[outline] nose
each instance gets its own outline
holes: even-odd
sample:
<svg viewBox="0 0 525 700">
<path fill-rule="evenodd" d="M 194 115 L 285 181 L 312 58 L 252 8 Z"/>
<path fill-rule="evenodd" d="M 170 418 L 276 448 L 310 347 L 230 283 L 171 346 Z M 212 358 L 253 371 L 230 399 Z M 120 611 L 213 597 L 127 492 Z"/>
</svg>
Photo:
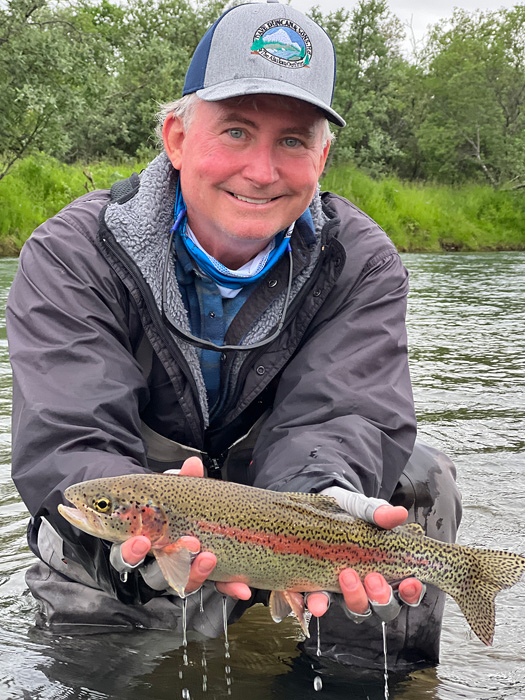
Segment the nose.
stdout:
<svg viewBox="0 0 525 700">
<path fill-rule="evenodd" d="M 264 187 L 275 183 L 279 178 L 277 157 L 271 145 L 262 143 L 251 149 L 247 156 L 246 163 L 243 170 L 243 175 L 258 187 Z"/>
</svg>

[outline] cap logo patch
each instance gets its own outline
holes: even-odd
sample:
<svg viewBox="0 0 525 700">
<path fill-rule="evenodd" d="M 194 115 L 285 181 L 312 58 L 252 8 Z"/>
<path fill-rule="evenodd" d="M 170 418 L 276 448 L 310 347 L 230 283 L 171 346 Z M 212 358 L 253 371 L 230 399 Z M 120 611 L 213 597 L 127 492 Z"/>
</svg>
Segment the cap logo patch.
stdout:
<svg viewBox="0 0 525 700">
<path fill-rule="evenodd" d="M 283 18 L 268 21 L 258 28 L 254 35 L 253 43 L 250 52 L 255 53 L 272 62 L 284 67 L 295 68 L 308 67 L 310 63 L 312 54 L 312 45 L 308 36 L 301 27 L 289 19 Z"/>
</svg>

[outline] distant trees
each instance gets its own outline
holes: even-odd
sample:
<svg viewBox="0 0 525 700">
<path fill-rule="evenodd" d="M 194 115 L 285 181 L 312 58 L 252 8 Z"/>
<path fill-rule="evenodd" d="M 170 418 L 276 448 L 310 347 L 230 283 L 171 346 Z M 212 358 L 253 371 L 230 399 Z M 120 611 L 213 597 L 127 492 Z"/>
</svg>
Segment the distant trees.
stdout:
<svg viewBox="0 0 525 700">
<path fill-rule="evenodd" d="M 83 46 L 80 30 L 59 8 L 50 10 L 47 0 L 8 0 L 6 7 L 0 11 L 0 151 L 2 157 L 1 178 L 16 160 L 36 149 L 47 150 L 62 153 L 67 150 L 68 134 L 65 126 L 75 112 L 81 110 L 82 74 L 87 71 L 88 63 L 82 55 Z"/>
<path fill-rule="evenodd" d="M 2 0 L 0 7 L 0 180 L 18 159 L 38 149 L 68 162 L 80 159 L 135 157 L 154 145 L 152 138 L 155 111 L 159 102 L 170 100 L 180 94 L 189 60 L 204 30 L 221 12 L 225 4 L 223 0 L 205 0 L 197 6 L 185 0 L 130 0 L 125 3 L 107 0 Z"/>
<path fill-rule="evenodd" d="M 391 171 L 407 179 L 423 179 L 452 183 L 468 180 L 485 180 L 495 188 L 525 186 L 525 4 L 497 11 L 469 13 L 457 9 L 451 18 L 434 26 L 423 48 L 409 60 L 401 53 L 404 29 L 389 10 L 386 0 L 360 0 L 351 12 L 338 11 L 323 17 L 318 7 L 311 12 L 333 38 L 337 53 L 339 70 L 335 100 L 336 108 L 347 120 L 348 126 L 340 132 L 333 157 L 340 162 L 350 159 L 373 175 Z"/>
<path fill-rule="evenodd" d="M 430 36 L 423 66 L 425 74 L 425 86 L 429 103 L 427 115 L 417 131 L 420 147 L 425 156 L 425 176 L 452 182 L 482 176 L 495 188 L 512 183 L 522 185 L 525 180 L 525 5 L 518 5 L 512 9 L 472 14 L 457 9 L 451 20 L 435 26 Z"/>
<path fill-rule="evenodd" d="M 433 27 L 422 49 L 408 59 L 403 53 L 404 28 L 388 7 L 387 0 L 359 0 L 351 11 L 340 10 L 324 15 L 318 6 L 310 12 L 330 33 L 337 51 L 339 73 L 334 105 L 348 123 L 339 133 L 331 154 L 332 162 L 353 162 L 373 176 L 392 172 L 406 179 L 454 183 L 469 180 L 487 181 L 495 188 L 525 186 L 525 6 L 471 14 L 457 9 L 451 18 Z M 154 117 L 158 104 L 179 97 L 187 66 L 201 35 L 226 6 L 226 0 L 61 0 L 0 0 L 0 180 L 17 160 L 35 151 L 43 151 L 64 161 L 145 157 L 154 150 Z"/>
</svg>

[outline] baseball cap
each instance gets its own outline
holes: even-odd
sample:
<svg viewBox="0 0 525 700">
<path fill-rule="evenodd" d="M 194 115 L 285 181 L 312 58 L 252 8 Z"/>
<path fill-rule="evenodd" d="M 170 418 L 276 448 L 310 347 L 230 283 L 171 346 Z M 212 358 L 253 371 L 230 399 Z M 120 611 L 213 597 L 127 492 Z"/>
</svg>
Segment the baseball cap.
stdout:
<svg viewBox="0 0 525 700">
<path fill-rule="evenodd" d="M 229 9 L 209 28 L 197 46 L 186 75 L 183 95 L 195 93 L 205 101 L 217 101 L 245 95 L 268 94 L 287 96 L 308 102 L 323 110 L 328 120 L 340 126 L 346 125 L 344 119 L 331 107 L 336 77 L 336 59 L 334 47 L 328 35 L 318 24 L 296 9 L 272 0 L 265 3 L 242 4 Z"/>
</svg>

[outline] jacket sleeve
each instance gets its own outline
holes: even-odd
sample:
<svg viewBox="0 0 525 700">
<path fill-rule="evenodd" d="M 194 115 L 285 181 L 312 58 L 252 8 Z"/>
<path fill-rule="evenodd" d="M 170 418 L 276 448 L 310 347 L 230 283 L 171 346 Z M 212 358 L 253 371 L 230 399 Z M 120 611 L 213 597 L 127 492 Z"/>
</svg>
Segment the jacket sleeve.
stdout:
<svg viewBox="0 0 525 700">
<path fill-rule="evenodd" d="M 6 310 L 10 356 L 13 373 L 13 402 L 12 425 L 13 447 L 13 479 L 32 517 L 29 530 L 30 544 L 37 554 L 36 533 L 40 518 L 45 517 L 66 541 L 67 554 L 82 565 L 101 587 L 128 602 L 140 600 L 139 577 L 123 586 L 108 561 L 109 544 L 73 529 L 57 512 L 57 504 L 66 502 L 63 492 L 68 485 L 94 478 L 147 471 L 145 451 L 140 432 L 139 406 L 148 401 L 148 390 L 139 365 L 134 358 L 129 322 L 130 304 L 128 295 L 90 239 L 98 228 L 97 217 L 102 205 L 99 194 L 84 197 L 38 228 L 24 246 Z"/>
<path fill-rule="evenodd" d="M 416 423 L 408 365 L 405 320 L 408 275 L 395 249 L 389 242 L 367 260 L 357 273 L 348 271 L 357 264 L 359 242 L 355 249 L 348 247 L 344 270 L 307 332 L 305 339 L 281 376 L 272 411 L 261 432 L 254 451 L 254 485 L 275 490 L 314 492 L 336 485 L 361 492 L 368 496 L 386 498 L 390 497 L 412 451 L 416 432 Z"/>
</svg>

